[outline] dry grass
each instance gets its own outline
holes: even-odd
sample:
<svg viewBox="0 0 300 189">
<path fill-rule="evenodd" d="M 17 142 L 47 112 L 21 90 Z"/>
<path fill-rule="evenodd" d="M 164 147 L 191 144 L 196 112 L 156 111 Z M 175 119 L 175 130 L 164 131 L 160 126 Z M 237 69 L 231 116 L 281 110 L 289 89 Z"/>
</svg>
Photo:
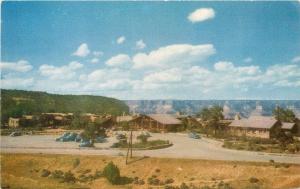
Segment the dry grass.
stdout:
<svg viewBox="0 0 300 189">
<path fill-rule="evenodd" d="M 221 161 L 199 160 L 176 159 L 148 158 L 134 162 L 126 166 L 124 157 L 90 156 L 82 156 L 78 155 L 74 156 L 66 155 L 42 155 L 20 154 L 1 154 L 1 186 L 9 185 L 12 188 L 104 188 L 149 188 L 149 185 L 146 184 L 142 186 L 133 184 L 118 186 L 114 186 L 110 184 L 103 178 L 98 179 L 89 183 L 79 184 L 81 183 L 72 184 L 60 183 L 55 179 L 39 177 L 42 169 L 67 171 L 70 170 L 78 177 L 80 171 L 88 169 L 93 173 L 97 170 L 102 170 L 109 161 L 113 161 L 120 169 L 122 176 L 132 177 L 138 177 L 147 183 L 147 178 L 156 175 L 160 180 L 164 180 L 171 178 L 175 180 L 174 185 L 179 185 L 183 182 L 188 183 L 192 183 L 196 186 L 215 185 L 221 181 L 228 183 L 235 188 L 243 188 L 250 185 L 249 178 L 254 177 L 259 178 L 259 185 L 264 188 L 278 188 L 282 189 L 296 187 L 300 187 L 300 165 L 291 165 L 287 168 L 282 166 L 278 168 L 269 163 L 257 163 L 235 162 Z M 80 163 L 77 168 L 73 168 L 73 163 L 76 158 L 80 159 Z M 157 169 L 161 170 L 158 172 L 154 171 Z"/>
</svg>

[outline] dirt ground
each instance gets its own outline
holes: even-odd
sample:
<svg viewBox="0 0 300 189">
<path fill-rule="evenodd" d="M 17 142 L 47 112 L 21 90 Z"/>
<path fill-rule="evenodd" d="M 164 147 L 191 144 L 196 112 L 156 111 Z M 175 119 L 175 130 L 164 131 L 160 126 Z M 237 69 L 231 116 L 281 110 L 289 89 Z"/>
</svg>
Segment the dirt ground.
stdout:
<svg viewBox="0 0 300 189">
<path fill-rule="evenodd" d="M 11 188 L 99 188 L 111 188 L 115 189 L 122 188 L 151 188 L 147 183 L 147 178 L 156 175 L 158 179 L 163 180 L 171 178 L 176 182 L 170 185 L 176 186 L 180 185 L 184 182 L 189 185 L 192 184 L 198 187 L 218 185 L 222 181 L 229 184 L 234 188 L 248 188 L 254 185 L 248 179 L 255 176 L 259 181 L 255 185 L 261 188 L 277 188 L 279 189 L 300 187 L 300 165 L 285 164 L 289 166 L 274 166 L 274 164 L 268 163 L 235 162 L 227 161 L 199 160 L 179 159 L 157 158 L 133 159 L 134 161 L 128 165 L 125 164 L 125 157 L 96 156 L 70 155 L 55 155 L 33 154 L 1 154 L 1 187 L 9 186 Z M 104 178 L 100 178 L 88 183 L 78 183 L 72 184 L 60 183 L 57 179 L 41 177 L 41 169 L 47 169 L 51 171 L 57 170 L 61 170 L 65 172 L 70 170 L 77 177 L 82 170 L 90 169 L 92 174 L 97 170 L 102 170 L 106 164 L 112 160 L 120 169 L 121 175 L 133 178 L 137 177 L 144 180 L 146 184 L 142 185 L 129 184 L 125 185 L 112 185 Z M 80 164 L 74 169 L 73 164 L 76 159 L 80 159 Z M 164 186 L 157 187 L 151 186 L 153 188 L 164 188 Z"/>
</svg>

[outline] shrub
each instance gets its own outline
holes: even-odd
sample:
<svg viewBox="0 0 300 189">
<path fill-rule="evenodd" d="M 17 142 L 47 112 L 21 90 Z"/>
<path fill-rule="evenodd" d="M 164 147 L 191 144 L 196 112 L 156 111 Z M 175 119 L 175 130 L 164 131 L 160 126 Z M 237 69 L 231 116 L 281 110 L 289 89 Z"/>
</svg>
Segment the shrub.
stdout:
<svg viewBox="0 0 300 189">
<path fill-rule="evenodd" d="M 171 177 L 170 179 L 166 179 L 165 183 L 168 184 L 170 184 L 174 182 L 174 181 Z"/>
<path fill-rule="evenodd" d="M 74 175 L 71 171 L 66 172 L 64 174 L 63 181 L 66 182 L 71 183 L 69 182 L 75 183 L 76 179 Z"/>
<path fill-rule="evenodd" d="M 49 170 L 45 169 L 43 169 L 41 175 L 41 177 L 48 177 L 51 173 Z"/>
<path fill-rule="evenodd" d="M 276 162 L 272 159 L 270 159 L 269 162 L 273 164 L 274 163 Z"/>
<path fill-rule="evenodd" d="M 255 183 L 260 182 L 258 181 L 260 180 L 255 177 L 251 177 L 249 180 L 250 183 Z"/>
<path fill-rule="evenodd" d="M 73 163 L 73 168 L 76 168 L 80 163 L 80 159 L 78 158 L 76 158 Z"/>
<path fill-rule="evenodd" d="M 223 147 L 228 148 L 232 148 L 233 144 L 232 142 L 225 140 L 223 146 Z"/>
<path fill-rule="evenodd" d="M 118 184 L 120 180 L 120 172 L 118 167 L 114 164 L 112 163 L 114 162 L 111 162 L 107 164 L 103 171 L 103 176 L 105 176 L 110 183 L 113 184 Z"/>
<path fill-rule="evenodd" d="M 145 184 L 144 180 L 139 180 L 138 184 L 140 185 L 144 185 Z"/>
<path fill-rule="evenodd" d="M 289 144 L 287 147 L 288 152 L 293 153 L 297 152 L 298 150 L 299 152 L 298 146 L 295 144 Z"/>
<path fill-rule="evenodd" d="M 188 185 L 183 182 L 180 186 L 180 189 L 189 189 Z"/>
<path fill-rule="evenodd" d="M 225 183 L 222 181 L 218 184 L 217 189 L 233 189 L 233 187 L 228 184 L 230 183 Z"/>
<path fill-rule="evenodd" d="M 160 180 L 152 176 L 153 177 L 149 177 L 148 180 L 147 179 L 149 185 L 159 185 L 160 184 Z"/>
<path fill-rule="evenodd" d="M 63 178 L 63 174 L 65 174 L 60 170 L 54 170 L 56 171 L 52 172 L 51 176 L 56 179 Z"/>
<path fill-rule="evenodd" d="M 291 166 L 288 164 L 284 164 L 282 165 L 286 168 L 289 168 Z"/>
<path fill-rule="evenodd" d="M 103 175 L 101 171 L 96 170 L 94 176 L 95 179 L 102 177 Z"/>
<path fill-rule="evenodd" d="M 149 136 L 147 135 L 142 134 L 138 136 L 137 135 L 137 139 L 141 141 L 141 143 L 147 143 Z"/>
</svg>

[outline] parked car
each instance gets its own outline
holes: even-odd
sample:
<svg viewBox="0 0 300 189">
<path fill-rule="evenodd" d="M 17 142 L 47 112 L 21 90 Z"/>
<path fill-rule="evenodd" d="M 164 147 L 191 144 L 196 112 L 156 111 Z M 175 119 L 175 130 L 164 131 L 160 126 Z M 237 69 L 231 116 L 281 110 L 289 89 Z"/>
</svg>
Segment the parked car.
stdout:
<svg viewBox="0 0 300 189">
<path fill-rule="evenodd" d="M 126 136 L 123 134 L 117 134 L 116 139 L 120 140 L 125 139 L 126 139 Z"/>
<path fill-rule="evenodd" d="M 91 141 L 92 140 L 84 140 L 82 139 L 79 145 L 79 147 L 93 147 L 93 145 Z"/>
<path fill-rule="evenodd" d="M 64 137 L 65 137 L 71 134 L 69 133 L 71 132 L 65 132 L 63 135 L 57 138 L 56 137 L 56 141 L 62 141 Z"/>
<path fill-rule="evenodd" d="M 19 131 L 14 131 L 16 132 L 12 132 L 9 136 L 13 137 L 20 136 L 23 134 Z"/>
<path fill-rule="evenodd" d="M 200 136 L 200 135 L 194 132 L 192 132 L 188 134 L 189 138 L 198 139 L 202 138 Z"/>
<path fill-rule="evenodd" d="M 75 141 L 76 138 L 78 134 L 76 133 L 70 133 L 70 134 L 64 137 L 63 138 L 63 142 L 74 141 Z"/>
<path fill-rule="evenodd" d="M 106 138 L 102 136 L 98 136 L 95 140 L 95 142 L 99 143 L 103 143 L 107 141 L 107 139 Z"/>
<path fill-rule="evenodd" d="M 80 135 L 81 134 L 78 134 L 75 139 L 75 142 L 81 142 L 82 138 Z"/>
</svg>

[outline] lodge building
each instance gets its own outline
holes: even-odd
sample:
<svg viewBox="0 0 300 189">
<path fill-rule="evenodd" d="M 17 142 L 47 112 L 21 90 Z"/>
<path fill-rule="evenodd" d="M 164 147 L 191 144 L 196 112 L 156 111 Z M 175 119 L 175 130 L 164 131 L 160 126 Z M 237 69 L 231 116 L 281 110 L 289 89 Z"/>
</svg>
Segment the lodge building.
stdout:
<svg viewBox="0 0 300 189">
<path fill-rule="evenodd" d="M 246 119 L 246 118 L 234 120 L 230 123 L 228 127 L 228 131 L 231 135 L 240 136 L 244 136 L 262 138 L 275 138 L 279 131 L 280 132 L 289 132 L 294 135 L 296 135 L 298 131 L 298 127 L 295 123 L 291 123 L 283 122 L 277 120 L 273 117 L 269 116 L 258 116 L 254 115 L 256 116 L 250 116 L 250 117 Z"/>
<path fill-rule="evenodd" d="M 181 125 L 181 121 L 174 116 L 169 114 L 150 114 L 146 115 L 141 115 L 130 121 L 130 126 L 136 130 L 146 130 L 153 131 L 168 132 L 177 131 L 182 124 Z"/>
</svg>

